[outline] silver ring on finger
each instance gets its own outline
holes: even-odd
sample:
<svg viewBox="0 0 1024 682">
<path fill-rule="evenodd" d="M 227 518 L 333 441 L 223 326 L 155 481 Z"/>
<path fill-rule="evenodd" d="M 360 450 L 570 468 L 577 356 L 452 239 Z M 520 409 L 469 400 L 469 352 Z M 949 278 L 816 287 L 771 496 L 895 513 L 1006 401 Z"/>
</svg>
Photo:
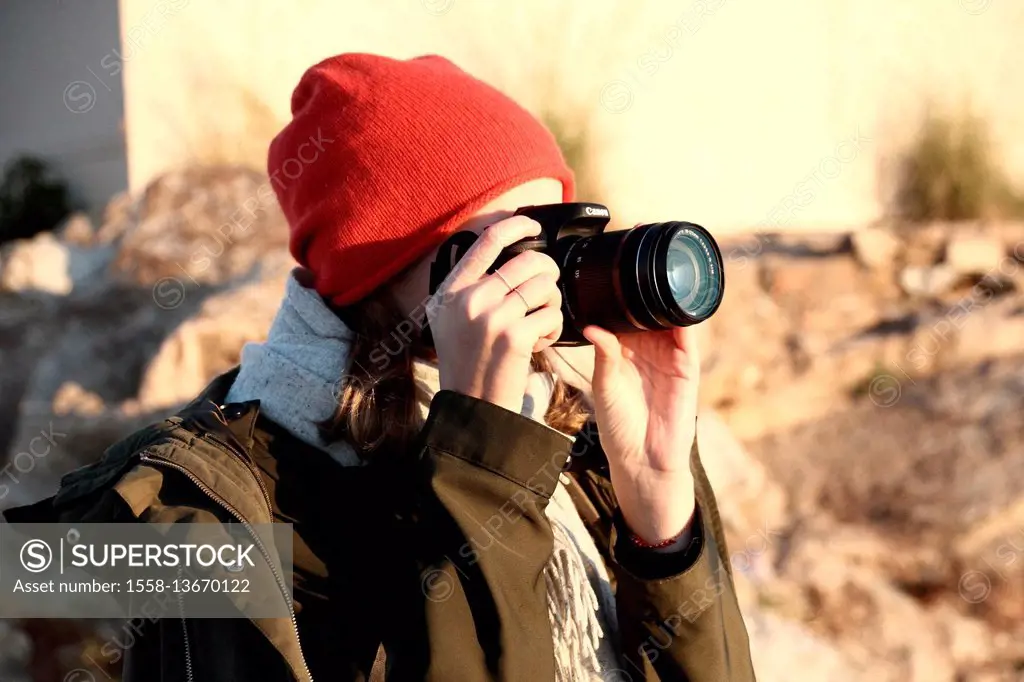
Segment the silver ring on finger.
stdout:
<svg viewBox="0 0 1024 682">
<path fill-rule="evenodd" d="M 497 276 L 506 286 L 510 292 L 515 290 L 509 283 L 503 275 L 496 269 L 493 274 Z"/>
<path fill-rule="evenodd" d="M 529 313 L 533 309 L 525 297 L 517 288 L 512 288 L 511 292 L 516 294 L 524 304 L 526 308 L 526 313 Z"/>
</svg>

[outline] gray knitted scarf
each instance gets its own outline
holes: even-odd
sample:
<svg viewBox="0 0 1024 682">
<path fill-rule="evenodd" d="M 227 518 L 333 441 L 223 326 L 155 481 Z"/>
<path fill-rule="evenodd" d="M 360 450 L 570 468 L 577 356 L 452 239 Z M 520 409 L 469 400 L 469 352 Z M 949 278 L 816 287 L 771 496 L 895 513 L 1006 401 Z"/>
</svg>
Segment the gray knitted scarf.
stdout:
<svg viewBox="0 0 1024 682">
<path fill-rule="evenodd" d="M 293 272 L 287 283 L 285 297 L 264 343 L 251 343 L 243 347 L 240 372 L 228 395 L 227 402 L 260 400 L 260 412 L 302 441 L 327 451 L 341 466 L 360 466 L 364 463 L 347 442 L 324 443 L 316 425 L 334 414 L 340 387 L 350 365 L 353 333 L 323 302 L 315 292 L 302 286 Z M 557 682 L 602 682 L 619 678 L 615 605 L 605 566 L 563 483 L 557 486 L 547 509 L 554 539 L 554 550 L 545 570 L 549 617 L 554 644 Z M 542 423 L 550 400 L 554 376 L 532 373 L 521 413 Z M 431 398 L 439 387 L 437 367 L 423 360 L 413 363 L 421 420 L 425 419 Z"/>
</svg>

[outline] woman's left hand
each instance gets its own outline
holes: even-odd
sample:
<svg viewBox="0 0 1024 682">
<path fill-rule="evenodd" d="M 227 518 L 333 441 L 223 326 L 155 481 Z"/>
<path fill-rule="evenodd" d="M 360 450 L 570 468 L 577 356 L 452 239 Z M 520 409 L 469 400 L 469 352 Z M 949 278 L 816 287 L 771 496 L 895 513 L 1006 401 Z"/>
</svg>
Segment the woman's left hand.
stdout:
<svg viewBox="0 0 1024 682">
<path fill-rule="evenodd" d="M 631 530 L 648 543 L 655 544 L 677 536 L 687 528 L 695 508 L 694 487 L 689 465 L 689 455 L 695 438 L 699 367 L 694 327 L 617 336 L 599 327 L 589 326 L 583 334 L 595 346 L 596 356 L 593 380 L 593 402 L 602 445 L 609 461 L 611 480 L 622 513 Z"/>
</svg>

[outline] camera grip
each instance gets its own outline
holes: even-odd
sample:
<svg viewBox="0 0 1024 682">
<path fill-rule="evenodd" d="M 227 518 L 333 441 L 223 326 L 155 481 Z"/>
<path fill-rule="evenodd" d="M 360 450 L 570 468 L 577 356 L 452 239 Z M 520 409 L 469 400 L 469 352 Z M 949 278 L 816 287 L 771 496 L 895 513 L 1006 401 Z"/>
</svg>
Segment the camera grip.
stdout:
<svg viewBox="0 0 1024 682">
<path fill-rule="evenodd" d="M 518 255 L 526 251 L 545 251 L 546 243 L 543 239 L 528 238 L 512 244 L 503 249 L 495 260 L 492 266 L 488 268 L 487 272 L 492 273 Z"/>
</svg>

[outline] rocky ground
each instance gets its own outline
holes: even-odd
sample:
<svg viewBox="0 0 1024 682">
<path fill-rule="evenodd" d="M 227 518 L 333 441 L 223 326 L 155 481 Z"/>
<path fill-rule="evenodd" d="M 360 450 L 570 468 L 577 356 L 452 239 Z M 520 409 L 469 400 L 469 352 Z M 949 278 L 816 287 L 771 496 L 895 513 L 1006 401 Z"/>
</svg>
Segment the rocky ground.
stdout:
<svg viewBox="0 0 1024 682">
<path fill-rule="evenodd" d="M 869 227 L 850 235 L 754 235 L 724 240 L 728 292 L 721 310 L 702 330 L 706 361 L 699 440 L 721 503 L 760 680 L 984 682 L 1024 680 L 1024 304 L 1024 224 Z M 243 342 L 261 338 L 274 314 L 291 261 L 285 249 L 286 230 L 264 176 L 220 167 L 164 176 L 139 196 L 117 198 L 97 230 L 79 215 L 57 232 L 0 248 L 0 414 L 0 451 L 15 478 L 0 506 L 20 504 L 51 492 L 60 474 L 96 457 L 109 442 L 189 399 L 213 375 L 234 365 Z M 92 649 L 112 634 L 103 628 L 28 621 L 0 624 L 0 679 L 50 680 L 80 664 L 83 635 Z M 28 452 L 26 444 L 41 431 L 52 434 L 46 456 Z"/>
<path fill-rule="evenodd" d="M 761 572 L 747 601 L 772 614 L 786 614 L 849 658 L 850 671 L 813 678 L 779 675 L 779 679 L 1024 680 L 1024 379 L 1024 225 L 965 224 L 866 229 L 855 234 L 812 237 L 756 236 L 728 245 L 727 300 L 707 329 L 709 365 L 704 396 L 744 444 L 750 461 L 731 470 L 758 471 L 749 487 L 750 513 L 734 531 L 734 556 L 748 564 L 744 544 L 763 548 Z M 758 526 L 776 531 L 771 542 L 749 536 Z M 757 502 L 782 498 L 777 507 Z"/>
</svg>

